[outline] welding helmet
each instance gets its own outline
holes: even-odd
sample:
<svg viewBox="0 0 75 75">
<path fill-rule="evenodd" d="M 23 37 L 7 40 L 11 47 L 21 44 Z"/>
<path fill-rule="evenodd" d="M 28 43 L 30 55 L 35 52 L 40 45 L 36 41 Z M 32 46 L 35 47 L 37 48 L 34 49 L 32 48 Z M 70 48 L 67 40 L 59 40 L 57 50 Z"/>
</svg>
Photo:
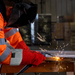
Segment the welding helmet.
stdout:
<svg viewBox="0 0 75 75">
<path fill-rule="evenodd" d="M 19 0 L 19 2 L 16 2 L 13 6 L 13 8 L 9 19 L 6 26 L 9 27 L 20 27 L 26 25 L 27 25 L 33 22 L 36 16 L 37 12 L 37 5 L 36 5 L 31 2 L 29 4 L 25 2 L 23 2 Z"/>
<path fill-rule="evenodd" d="M 0 11 L 4 19 L 5 21 L 6 19 L 6 10 L 5 5 L 3 1 L 4 0 L 0 0 Z"/>
</svg>

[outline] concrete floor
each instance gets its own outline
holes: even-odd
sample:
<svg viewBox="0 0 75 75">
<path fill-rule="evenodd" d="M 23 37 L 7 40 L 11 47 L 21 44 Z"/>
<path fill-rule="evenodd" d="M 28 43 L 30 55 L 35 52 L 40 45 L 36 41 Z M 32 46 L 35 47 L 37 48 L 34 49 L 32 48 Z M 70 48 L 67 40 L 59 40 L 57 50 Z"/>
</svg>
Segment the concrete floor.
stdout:
<svg viewBox="0 0 75 75">
<path fill-rule="evenodd" d="M 64 45 L 68 44 L 68 46 L 64 47 L 64 50 L 71 50 L 70 41 L 56 41 L 51 44 L 49 45 L 41 45 L 37 46 L 35 45 L 29 46 L 30 50 L 40 50 L 40 48 L 48 50 L 56 50 L 57 46 L 59 49 L 60 46 L 64 46 Z M 66 72 L 62 72 L 60 73 L 56 72 L 52 73 L 51 72 L 49 73 L 35 73 L 37 74 L 33 73 L 23 73 L 19 75 L 66 75 Z M 8 43 L 7 42 L 8 47 L 11 48 L 13 47 L 10 47 Z M 13 74 L 16 75 L 16 74 L 17 73 Z M 61 49 L 60 48 L 60 50 L 61 50 Z"/>
</svg>

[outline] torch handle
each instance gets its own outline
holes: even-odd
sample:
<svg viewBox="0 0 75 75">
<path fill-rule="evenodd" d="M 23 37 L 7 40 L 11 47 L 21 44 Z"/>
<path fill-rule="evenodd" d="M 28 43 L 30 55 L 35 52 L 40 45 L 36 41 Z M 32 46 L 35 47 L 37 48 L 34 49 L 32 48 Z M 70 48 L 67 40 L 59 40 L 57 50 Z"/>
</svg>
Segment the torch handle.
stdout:
<svg viewBox="0 0 75 75">
<path fill-rule="evenodd" d="M 33 65 L 31 64 L 29 65 L 27 65 L 22 68 L 19 72 L 20 73 L 15 74 L 18 75 L 19 75 L 19 74 L 24 72 L 25 71 L 30 67 Z"/>
</svg>

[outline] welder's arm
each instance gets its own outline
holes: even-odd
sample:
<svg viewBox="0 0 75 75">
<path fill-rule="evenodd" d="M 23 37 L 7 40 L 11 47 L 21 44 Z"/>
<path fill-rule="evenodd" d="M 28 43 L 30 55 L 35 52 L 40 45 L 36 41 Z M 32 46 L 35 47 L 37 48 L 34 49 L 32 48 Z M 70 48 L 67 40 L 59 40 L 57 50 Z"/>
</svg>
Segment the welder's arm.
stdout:
<svg viewBox="0 0 75 75">
<path fill-rule="evenodd" d="M 8 34 L 9 37 L 6 38 L 9 41 L 9 44 L 15 48 L 17 48 L 17 49 L 22 49 L 22 52 L 19 52 L 20 53 L 20 55 L 18 54 L 18 57 L 17 60 L 19 59 L 20 60 L 20 64 L 19 65 L 24 64 L 24 65 L 29 65 L 29 64 L 32 64 L 33 66 L 37 66 L 42 63 L 46 59 L 45 56 L 42 55 L 40 52 L 33 51 L 29 50 L 28 46 L 24 43 L 24 41 L 22 40 L 20 33 L 18 31 L 15 34 L 11 35 L 12 33 Z M 14 29 L 5 29 L 6 32 L 5 32 L 5 35 L 6 35 L 5 37 L 7 36 L 7 33 L 9 33 L 11 31 L 12 32 L 12 31 L 16 31 Z M 13 62 L 13 59 L 12 58 L 10 64 L 12 65 L 14 63 L 15 66 L 15 63 L 17 63 L 17 62 Z M 22 60 L 19 57 L 22 54 Z M 16 53 L 18 52 L 15 49 Z M 10 35 L 11 35 L 11 36 Z M 21 50 L 20 50 L 21 51 Z M 16 55 L 15 55 L 16 56 Z M 16 61 L 16 60 L 15 61 Z"/>
</svg>

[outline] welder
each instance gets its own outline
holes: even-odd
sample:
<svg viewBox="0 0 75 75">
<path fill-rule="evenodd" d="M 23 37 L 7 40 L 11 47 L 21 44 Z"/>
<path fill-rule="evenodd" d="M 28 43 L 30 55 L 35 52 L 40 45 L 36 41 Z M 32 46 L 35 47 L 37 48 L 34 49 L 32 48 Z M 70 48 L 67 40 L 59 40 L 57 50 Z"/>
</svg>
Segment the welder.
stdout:
<svg viewBox="0 0 75 75">
<path fill-rule="evenodd" d="M 3 0 L 0 0 L 0 64 L 7 64 L 7 65 L 11 65 L 12 62 L 12 59 L 11 58 L 12 58 L 12 50 L 10 48 L 8 48 L 5 41 L 5 38 L 8 42 L 14 48 L 15 51 L 16 49 L 20 49 L 20 54 L 18 54 L 18 57 L 20 57 L 20 55 L 22 55 L 21 59 L 19 58 L 18 65 L 24 64 L 24 65 L 32 64 L 33 66 L 37 66 L 42 63 L 43 61 L 45 61 L 46 58 L 45 57 L 44 55 L 42 55 L 40 52 L 34 51 L 29 49 L 29 47 L 25 43 L 23 40 L 20 34 L 19 31 L 17 31 L 17 28 L 12 28 L 12 27 L 15 27 L 17 25 L 17 27 L 20 27 L 21 26 L 21 23 L 22 23 L 22 26 L 26 24 L 23 24 L 23 22 L 25 22 L 25 23 L 30 23 L 32 21 L 33 21 L 31 17 L 29 22 L 29 20 L 26 20 L 22 22 L 22 20 L 21 20 L 23 18 L 21 17 L 22 15 L 20 16 L 21 17 L 21 19 L 19 19 L 19 21 L 21 20 L 21 22 L 18 23 L 18 19 L 17 22 L 16 22 L 10 25 L 8 23 L 6 19 L 7 17 L 6 17 L 6 8 L 5 8 L 5 4 L 4 3 Z M 32 17 L 31 15 L 33 15 L 33 13 L 31 12 L 30 16 Z M 26 13 L 28 13 L 28 11 Z M 28 17 L 26 16 L 26 18 Z M 14 62 L 16 63 L 15 61 Z M 23 11 L 23 12 L 25 12 Z M 26 22 L 26 21 L 28 21 Z M 10 27 L 10 26 L 12 26 Z M 13 10 L 12 10 L 13 11 Z M 12 12 L 11 12 L 12 13 Z M 30 12 L 29 13 L 30 13 Z M 24 14 L 23 15 L 24 15 Z M 11 16 L 10 16 L 11 17 Z M 25 17 L 24 17 L 25 18 Z M 33 18 L 34 19 L 34 18 Z M 9 20 L 10 21 L 10 20 Z M 16 23 L 17 23 L 17 24 Z M 19 25 L 19 26 L 18 25 Z"/>
</svg>

